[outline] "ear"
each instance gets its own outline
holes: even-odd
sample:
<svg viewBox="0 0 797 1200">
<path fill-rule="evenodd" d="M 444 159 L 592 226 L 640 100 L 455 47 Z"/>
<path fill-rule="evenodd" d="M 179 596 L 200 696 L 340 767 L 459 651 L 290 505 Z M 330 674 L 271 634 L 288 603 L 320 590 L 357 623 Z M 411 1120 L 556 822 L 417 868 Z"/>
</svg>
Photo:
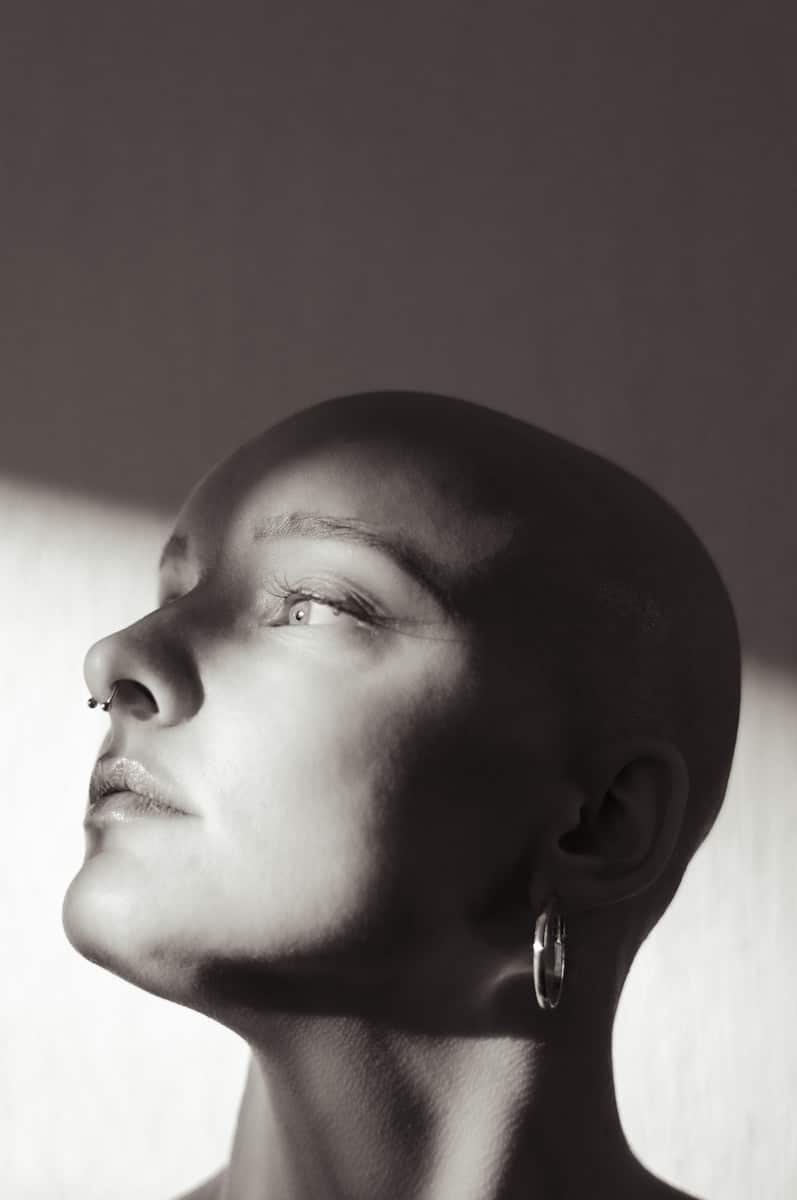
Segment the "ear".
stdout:
<svg viewBox="0 0 797 1200">
<path fill-rule="evenodd" d="M 611 751 L 589 791 L 570 791 L 558 826 L 549 842 L 548 874 L 550 886 L 563 900 L 579 907 L 603 907 L 631 897 L 649 888 L 658 879 L 673 856 L 683 823 L 689 788 L 688 770 L 680 752 L 672 744 L 652 739 L 637 739 Z"/>
</svg>

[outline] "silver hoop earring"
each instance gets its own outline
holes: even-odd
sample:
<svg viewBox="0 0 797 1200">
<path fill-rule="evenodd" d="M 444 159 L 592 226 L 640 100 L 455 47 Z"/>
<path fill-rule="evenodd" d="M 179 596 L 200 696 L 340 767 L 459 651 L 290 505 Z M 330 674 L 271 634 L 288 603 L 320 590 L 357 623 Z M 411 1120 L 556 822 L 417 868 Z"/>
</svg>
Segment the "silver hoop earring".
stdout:
<svg viewBox="0 0 797 1200">
<path fill-rule="evenodd" d="M 566 932 L 565 923 L 557 898 L 553 895 L 546 903 L 535 924 L 532 952 L 533 979 L 536 998 L 539 1007 L 544 1010 L 554 1009 L 560 1002 L 565 968 L 565 948 Z"/>
<path fill-rule="evenodd" d="M 108 712 L 110 708 L 119 685 L 119 680 L 113 686 L 111 692 L 105 701 L 100 701 L 92 696 L 87 701 L 89 707 L 93 709 L 99 706 L 103 711 Z"/>
</svg>

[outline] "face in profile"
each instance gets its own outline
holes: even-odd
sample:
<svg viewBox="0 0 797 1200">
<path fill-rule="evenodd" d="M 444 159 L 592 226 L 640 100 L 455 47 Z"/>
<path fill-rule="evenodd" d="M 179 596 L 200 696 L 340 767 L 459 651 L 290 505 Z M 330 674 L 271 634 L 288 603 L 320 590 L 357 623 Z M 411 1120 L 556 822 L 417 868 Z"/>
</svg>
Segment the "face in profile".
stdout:
<svg viewBox="0 0 797 1200">
<path fill-rule="evenodd" d="M 85 821 L 86 855 L 63 903 L 66 933 L 81 953 L 151 991 L 209 1010 L 221 1004 L 215 981 L 240 977 L 256 988 L 258 1005 L 293 988 L 319 998 L 351 984 L 387 999 L 446 946 L 460 945 L 491 876 L 508 866 L 528 833 L 528 818 L 511 789 L 495 786 L 502 762 L 479 629 L 452 600 L 465 573 L 501 551 L 509 536 L 506 524 L 475 498 L 451 464 L 432 454 L 413 455 L 386 435 L 338 437 L 310 411 L 244 447 L 198 484 L 178 516 L 160 568 L 158 608 L 90 647 L 84 668 L 91 695 L 103 699 L 117 685 Z M 170 809 L 130 804 L 107 789 L 138 786 L 127 760 L 141 765 Z M 500 595 L 508 623 L 525 620 L 512 595 Z M 546 773 L 544 721 L 540 721 L 538 772 Z"/>
<path fill-rule="evenodd" d="M 485 1003 L 509 982 L 515 998 L 490 1028 L 527 1012 L 528 939 L 536 912 L 552 892 L 578 915 L 580 1002 L 590 1011 L 599 978 L 613 1004 L 637 946 L 666 906 L 722 801 L 735 742 L 739 695 L 738 631 L 725 588 L 700 541 L 659 496 L 606 460 L 501 414 L 456 400 L 349 397 L 308 409 L 248 443 L 201 481 L 179 514 L 160 563 L 158 607 L 89 648 L 84 673 L 92 696 L 113 698 L 85 813 L 86 855 L 63 901 L 66 935 L 84 955 L 148 990 L 204 1011 L 245 1032 L 245 1013 L 365 1011 L 431 1028 L 485 1029 Z"/>
</svg>

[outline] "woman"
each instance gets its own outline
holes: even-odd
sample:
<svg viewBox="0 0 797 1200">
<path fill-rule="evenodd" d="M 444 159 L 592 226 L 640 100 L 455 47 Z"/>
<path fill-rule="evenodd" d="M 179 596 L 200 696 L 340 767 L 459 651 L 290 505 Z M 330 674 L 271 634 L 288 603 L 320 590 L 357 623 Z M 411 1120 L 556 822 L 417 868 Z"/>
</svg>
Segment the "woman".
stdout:
<svg viewBox="0 0 797 1200">
<path fill-rule="evenodd" d="M 229 1164 L 192 1194 L 193 1200 L 517 1200 L 533 1197 L 644 1199 L 683 1196 L 637 1163 L 619 1125 L 612 1082 L 611 1029 L 621 986 L 638 946 L 668 903 L 722 801 L 735 741 L 739 699 L 739 644 L 728 595 L 707 553 L 682 520 L 646 486 L 597 456 L 490 409 L 435 395 L 384 393 L 335 399 L 297 414 L 242 447 L 193 489 L 163 553 L 159 608 L 91 647 L 84 668 L 91 695 L 111 720 L 90 784 L 85 859 L 63 902 L 66 933 L 80 953 L 149 991 L 208 1014 L 248 1040 L 251 1062 Z"/>
</svg>

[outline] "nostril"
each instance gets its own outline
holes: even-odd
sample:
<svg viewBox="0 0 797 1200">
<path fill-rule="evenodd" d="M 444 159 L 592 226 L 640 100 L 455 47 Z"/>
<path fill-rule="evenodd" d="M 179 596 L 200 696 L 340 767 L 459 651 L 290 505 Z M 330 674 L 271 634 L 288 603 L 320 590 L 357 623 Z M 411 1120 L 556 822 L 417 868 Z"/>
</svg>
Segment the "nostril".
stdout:
<svg viewBox="0 0 797 1200">
<path fill-rule="evenodd" d="M 107 699 L 114 685 L 119 684 L 112 704 L 107 710 L 110 717 L 117 715 L 117 722 L 132 719 L 170 725 L 189 719 L 202 707 L 203 691 L 191 646 L 184 639 L 182 631 L 162 620 L 162 614 L 155 612 L 93 644 L 87 652 L 84 664 L 84 678 L 90 694 L 101 703 Z"/>
<path fill-rule="evenodd" d="M 128 679 L 119 679 L 117 683 L 113 709 L 124 708 L 129 714 L 141 719 L 148 719 L 159 712 L 159 706 L 153 693 L 148 687 L 136 680 Z"/>
</svg>

